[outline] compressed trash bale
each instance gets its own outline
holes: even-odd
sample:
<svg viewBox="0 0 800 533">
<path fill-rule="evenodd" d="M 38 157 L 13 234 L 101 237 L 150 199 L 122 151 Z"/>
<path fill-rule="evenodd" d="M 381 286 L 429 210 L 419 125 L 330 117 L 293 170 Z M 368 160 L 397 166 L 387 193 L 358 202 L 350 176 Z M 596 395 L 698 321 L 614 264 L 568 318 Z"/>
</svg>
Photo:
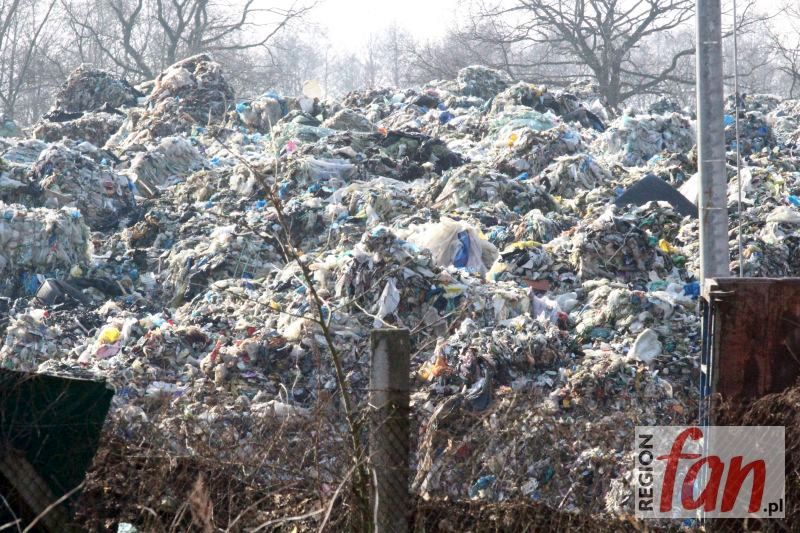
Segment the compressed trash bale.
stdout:
<svg viewBox="0 0 800 533">
<path fill-rule="evenodd" d="M 206 231 L 197 231 L 197 220 L 182 226 L 181 231 L 187 235 L 182 239 L 180 246 L 173 247 L 165 257 L 166 274 L 161 288 L 174 304 L 189 300 L 216 280 L 232 277 L 259 277 L 272 268 L 274 250 L 265 243 L 237 234 L 235 225 L 201 228 Z"/>
<path fill-rule="evenodd" d="M 680 113 L 682 108 L 674 101 L 666 97 L 662 97 L 648 106 L 647 110 L 648 114 L 655 115 L 661 115 L 673 113 Z"/>
<path fill-rule="evenodd" d="M 21 129 L 12 118 L 9 117 L 4 114 L 0 114 L 0 138 L 13 137 L 20 137 L 24 134 Z"/>
<path fill-rule="evenodd" d="M 677 113 L 662 115 L 623 116 L 612 122 L 604 134 L 598 139 L 599 149 L 606 152 L 610 155 L 616 155 L 622 164 L 628 166 L 638 166 L 646 164 L 652 157 L 662 152 L 685 152 L 691 149 L 695 142 L 695 137 L 693 127 L 687 118 Z"/>
<path fill-rule="evenodd" d="M 800 138 L 800 100 L 790 100 L 788 99 L 781 102 L 769 115 L 768 119 L 770 123 L 777 142 L 784 145 L 792 143 L 797 143 Z"/>
<path fill-rule="evenodd" d="M 90 237 L 89 230 L 80 212 L 73 208 L 65 207 L 59 210 L 42 208 L 27 208 L 21 205 L 0 203 L 0 271 L 0 275 L 4 276 L 23 269 L 43 273 L 59 269 L 68 269 L 73 266 L 87 263 L 90 258 Z"/>
<path fill-rule="evenodd" d="M 741 116 L 739 122 L 739 132 L 740 152 L 744 155 L 749 155 L 754 152 L 758 152 L 764 148 L 770 148 L 774 145 L 775 141 L 773 134 L 766 115 L 757 111 L 748 111 Z M 736 150 L 736 126 L 734 120 L 732 124 L 729 115 L 725 127 L 725 142 L 729 150 Z"/>
<path fill-rule="evenodd" d="M 21 203 L 22 200 L 27 198 L 29 200 L 36 196 L 39 192 L 36 186 L 31 180 L 29 171 L 26 166 L 10 162 L 5 159 L 0 158 L 0 201 L 7 203 Z"/>
<path fill-rule="evenodd" d="M 333 158 L 328 159 L 309 157 L 295 157 L 288 163 L 287 174 L 291 177 L 293 184 L 302 187 L 314 186 L 315 183 L 320 187 L 324 184 L 330 184 L 333 188 L 337 188 L 341 185 L 349 182 L 357 176 L 358 169 L 356 165 L 351 163 L 345 159 Z"/>
<path fill-rule="evenodd" d="M 190 133 L 193 127 L 202 127 L 222 121 L 225 117 L 229 106 L 234 106 L 234 93 L 232 88 L 224 78 L 222 66 L 214 61 L 206 54 L 200 54 L 182 60 L 172 65 L 162 72 L 156 79 L 151 92 L 147 97 L 149 105 L 146 109 L 138 108 L 130 112 L 128 122 L 122 126 L 119 136 L 112 137 L 110 143 L 121 148 L 178 133 Z"/>
<path fill-rule="evenodd" d="M 579 154 L 572 156 L 563 156 L 558 158 L 540 174 L 535 178 L 535 182 L 544 186 L 548 193 L 567 198 L 573 198 L 579 190 L 591 190 L 610 180 L 612 175 L 594 158 L 587 154 Z"/>
<path fill-rule="evenodd" d="M 14 316 L 6 330 L 4 339 L 0 347 L 0 367 L 20 371 L 35 371 L 40 363 L 57 355 L 57 331 L 47 324 L 42 310 L 35 310 Z"/>
<path fill-rule="evenodd" d="M 335 130 L 304 124 L 298 121 L 281 121 L 270 130 L 272 137 L 276 145 L 280 148 L 284 148 L 289 141 L 296 140 L 308 143 L 313 143 L 322 139 L 335 133 Z"/>
<path fill-rule="evenodd" d="M 514 179 L 485 166 L 469 164 L 458 168 L 446 175 L 446 183 L 436 197 L 433 205 L 438 208 L 451 209 L 479 202 L 492 204 L 502 200 L 510 209 L 519 212 L 526 212 L 532 209 L 540 209 L 546 212 L 556 210 L 556 205 L 553 199 L 540 187 L 529 181 Z"/>
<path fill-rule="evenodd" d="M 54 108 L 68 113 L 72 113 L 98 110 L 106 104 L 114 108 L 136 106 L 138 97 L 144 96 L 124 80 L 117 78 L 105 71 L 94 68 L 88 65 L 82 65 L 71 72 L 65 83 L 61 87 L 57 93 Z"/>
<path fill-rule="evenodd" d="M 510 120 L 498 120 L 490 130 L 490 138 L 495 153 L 492 157 L 493 164 L 500 170 L 513 175 L 525 173 L 529 176 L 536 176 L 558 157 L 583 151 L 584 144 L 581 135 L 575 130 L 565 124 L 556 123 L 557 117 L 551 114 L 540 114 L 534 110 L 521 116 L 518 114 Z"/>
<path fill-rule="evenodd" d="M 507 144 L 513 145 L 516 139 L 514 136 L 515 130 L 528 129 L 539 131 L 544 131 L 555 127 L 558 123 L 558 119 L 552 113 L 535 111 L 525 106 L 508 106 L 491 118 L 490 126 L 490 133 L 500 146 Z"/>
<path fill-rule="evenodd" d="M 654 269 L 661 272 L 668 271 L 671 267 L 670 257 L 659 248 L 653 245 L 646 229 L 640 226 L 641 220 L 631 214 L 626 216 L 620 216 L 615 213 L 614 208 L 609 208 L 585 226 L 585 232 L 579 232 L 574 235 L 571 259 L 572 264 L 584 280 L 596 277 L 630 279 L 630 276 L 647 278 L 647 273 Z"/>
<path fill-rule="evenodd" d="M 107 166 L 99 164 L 78 152 L 61 144 L 55 144 L 40 154 L 32 169 L 33 175 L 43 191 L 48 206 L 73 206 L 79 209 L 89 226 L 98 230 L 111 228 L 117 225 L 120 219 L 136 206 L 130 180 Z"/>
<path fill-rule="evenodd" d="M 493 97 L 508 87 L 512 82 L 511 78 L 505 72 L 478 65 L 473 65 L 462 68 L 459 72 L 456 79 L 456 83 L 461 94 L 465 96 L 475 96 L 484 99 L 488 99 Z"/>
<path fill-rule="evenodd" d="M 236 105 L 236 113 L 239 118 L 246 126 L 260 132 L 266 133 L 284 117 L 287 113 L 285 102 L 281 101 L 277 95 L 272 95 L 266 94 L 248 102 L 241 102 Z"/>
<path fill-rule="evenodd" d="M 353 110 L 345 108 L 337 112 L 336 114 L 322 122 L 322 127 L 338 130 L 346 130 L 362 132 L 374 131 L 374 126 L 367 118 Z"/>
<path fill-rule="evenodd" d="M 199 167 L 202 163 L 202 159 L 197 149 L 187 138 L 179 136 L 171 136 L 162 139 L 157 146 L 144 152 L 137 153 L 134 157 L 127 172 L 136 177 L 136 185 L 139 190 L 151 195 L 155 193 L 156 187 L 163 185 L 169 176 L 183 175 Z"/>
<path fill-rule="evenodd" d="M 781 96 L 772 94 L 741 94 L 737 97 L 730 93 L 725 99 L 725 113 L 733 116 L 736 112 L 738 99 L 738 109 L 740 113 L 755 111 L 762 113 L 767 114 L 779 108 L 782 102 L 785 101 Z"/>
<path fill-rule="evenodd" d="M 432 168 L 434 172 L 439 173 L 464 163 L 464 158 L 447 147 L 443 141 L 421 134 L 406 132 L 390 131 L 380 141 L 381 155 L 387 155 L 393 159 L 401 161 L 406 164 L 400 165 L 394 164 L 396 172 L 403 172 L 398 177 L 405 180 L 418 179 L 426 170 Z"/>
<path fill-rule="evenodd" d="M 407 183 L 389 178 L 379 178 L 368 182 L 354 182 L 335 191 L 330 197 L 326 212 L 334 222 L 347 216 L 358 217 L 366 215 L 368 227 L 391 220 L 402 212 L 413 213 L 415 209 L 414 204 L 407 198 L 412 189 Z"/>
<path fill-rule="evenodd" d="M 503 111 L 508 106 L 522 106 L 533 107 L 539 103 L 539 99 L 542 95 L 543 91 L 534 85 L 522 82 L 518 82 L 498 94 L 492 101 L 492 111 L 495 113 Z"/>
<path fill-rule="evenodd" d="M 533 241 L 543 243 L 548 243 L 575 224 L 575 220 L 568 216 L 554 212 L 550 212 L 534 209 L 525 214 L 522 220 L 509 226 L 508 231 L 513 237 L 515 241 Z"/>
<path fill-rule="evenodd" d="M 35 162 L 39 156 L 49 145 L 37 139 L 23 139 L 3 147 L 2 155 L 3 159 L 13 163 L 27 164 L 29 165 Z"/>
<path fill-rule="evenodd" d="M 104 145 L 108 140 L 120 127 L 124 121 L 123 115 L 102 112 L 86 113 L 78 119 L 61 122 L 55 122 L 42 119 L 34 126 L 33 137 L 48 142 L 54 142 L 69 139 L 79 141 L 86 141 L 100 147 Z"/>
<path fill-rule="evenodd" d="M 538 243 L 530 242 L 518 242 L 510 245 L 500 253 L 500 257 L 487 274 L 488 279 L 495 281 L 516 277 L 525 280 L 532 280 L 545 279 L 552 274 L 553 260 L 548 251 Z"/>
</svg>

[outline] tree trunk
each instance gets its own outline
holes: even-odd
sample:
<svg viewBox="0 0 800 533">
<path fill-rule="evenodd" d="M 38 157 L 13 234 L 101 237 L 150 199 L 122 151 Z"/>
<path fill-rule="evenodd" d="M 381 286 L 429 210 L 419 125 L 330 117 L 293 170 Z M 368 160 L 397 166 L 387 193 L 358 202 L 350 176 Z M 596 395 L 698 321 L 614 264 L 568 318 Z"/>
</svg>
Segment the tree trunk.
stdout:
<svg viewBox="0 0 800 533">
<path fill-rule="evenodd" d="M 613 110 L 617 112 L 620 104 L 621 86 L 620 65 L 613 65 L 611 74 L 607 90 L 606 101 L 607 99 L 607 105 Z"/>
</svg>

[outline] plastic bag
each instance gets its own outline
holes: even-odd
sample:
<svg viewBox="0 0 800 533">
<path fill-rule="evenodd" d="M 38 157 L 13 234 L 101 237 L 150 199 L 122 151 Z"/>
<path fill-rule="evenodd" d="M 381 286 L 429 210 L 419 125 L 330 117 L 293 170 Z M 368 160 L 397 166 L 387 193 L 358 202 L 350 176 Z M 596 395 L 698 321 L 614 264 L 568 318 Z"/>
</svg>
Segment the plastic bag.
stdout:
<svg viewBox="0 0 800 533">
<path fill-rule="evenodd" d="M 394 278 L 389 278 L 386 283 L 379 300 L 378 306 L 378 310 L 376 314 L 376 318 L 373 325 L 374 328 L 379 328 L 385 325 L 383 318 L 395 312 L 400 303 L 400 293 L 396 286 L 396 282 Z"/>
<path fill-rule="evenodd" d="M 662 345 L 658 338 L 657 332 L 649 328 L 641 332 L 636 339 L 629 355 L 639 359 L 648 364 L 661 354 L 662 350 Z"/>
<path fill-rule="evenodd" d="M 408 241 L 420 247 L 429 249 L 436 264 L 443 267 L 454 266 L 482 274 L 486 273 L 499 256 L 497 248 L 487 240 L 481 238 L 477 230 L 468 224 L 443 217 L 439 223 L 426 224 L 412 228 L 411 234 L 406 237 Z"/>
</svg>

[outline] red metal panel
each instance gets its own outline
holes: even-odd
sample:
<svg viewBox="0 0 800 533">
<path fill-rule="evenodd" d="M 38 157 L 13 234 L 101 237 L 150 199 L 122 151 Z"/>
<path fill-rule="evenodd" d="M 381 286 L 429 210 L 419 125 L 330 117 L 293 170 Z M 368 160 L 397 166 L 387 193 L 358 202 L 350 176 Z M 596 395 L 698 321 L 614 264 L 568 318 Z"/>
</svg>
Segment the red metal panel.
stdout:
<svg viewBox="0 0 800 533">
<path fill-rule="evenodd" d="M 711 306 L 713 335 L 712 358 L 714 369 L 712 373 L 712 389 L 726 399 L 744 401 L 783 390 L 794 383 L 800 374 L 800 278 L 719 278 L 709 282 L 704 293 Z"/>
</svg>

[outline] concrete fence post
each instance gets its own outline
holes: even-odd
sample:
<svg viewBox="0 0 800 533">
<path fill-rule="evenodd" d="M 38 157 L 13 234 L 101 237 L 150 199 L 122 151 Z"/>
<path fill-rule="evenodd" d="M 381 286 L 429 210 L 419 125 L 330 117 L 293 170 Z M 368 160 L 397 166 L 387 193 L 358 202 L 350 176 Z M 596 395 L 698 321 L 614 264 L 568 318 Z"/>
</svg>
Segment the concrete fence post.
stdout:
<svg viewBox="0 0 800 533">
<path fill-rule="evenodd" d="M 409 529 L 409 522 L 411 502 L 409 487 L 410 420 L 409 415 L 410 332 L 405 329 L 378 329 L 371 332 L 370 399 L 371 415 L 369 441 L 370 462 L 372 475 L 370 500 L 375 533 L 406 533 Z"/>
</svg>

